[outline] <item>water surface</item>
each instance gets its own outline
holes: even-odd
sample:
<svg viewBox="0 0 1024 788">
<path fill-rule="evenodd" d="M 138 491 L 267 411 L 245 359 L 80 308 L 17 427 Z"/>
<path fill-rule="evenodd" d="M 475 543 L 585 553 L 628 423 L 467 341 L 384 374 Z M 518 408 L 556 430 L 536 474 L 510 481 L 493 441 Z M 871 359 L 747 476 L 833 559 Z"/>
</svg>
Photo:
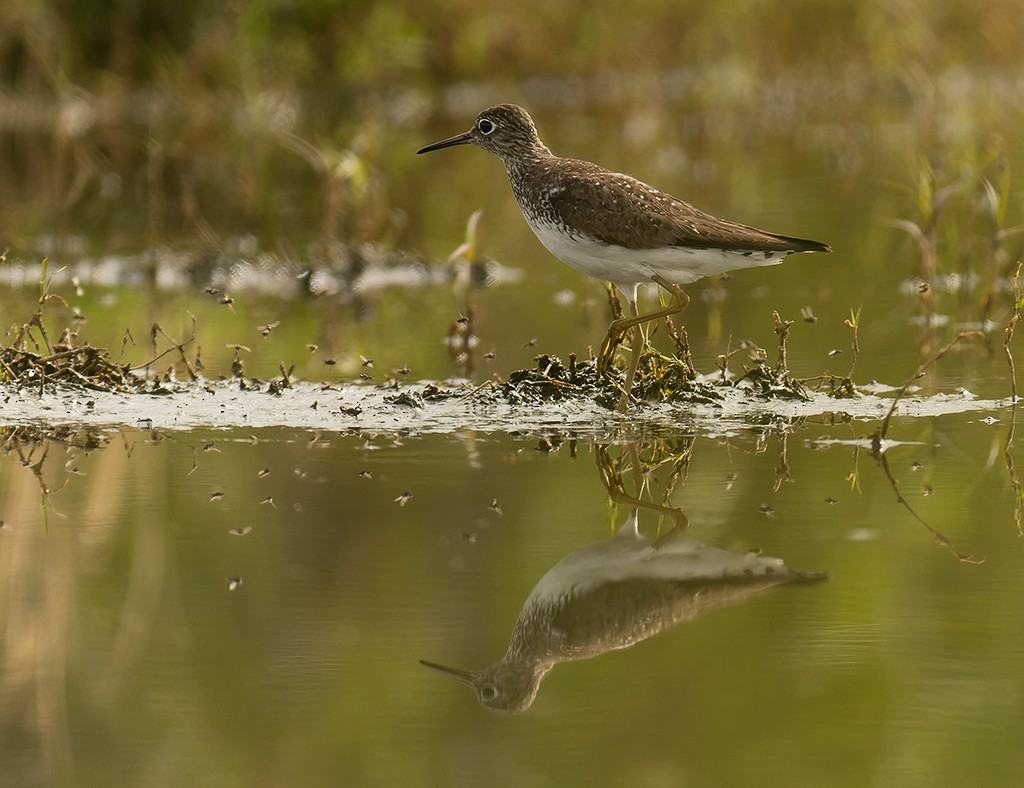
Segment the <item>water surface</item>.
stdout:
<svg viewBox="0 0 1024 788">
<path fill-rule="evenodd" d="M 37 444 L 11 431 L 2 465 L 4 681 L 1 689 L 4 761 L 11 784 L 248 784 L 301 778 L 305 784 L 553 784 L 608 780 L 627 785 L 673 784 L 744 785 L 782 774 L 802 782 L 835 784 L 1011 784 L 1023 765 L 1009 734 L 1021 717 L 1019 536 L 1014 495 L 1001 450 L 1007 422 L 952 416 L 895 421 L 886 461 L 910 512 L 868 450 L 840 442 L 864 432 L 856 426 L 752 427 L 729 438 L 682 435 L 659 442 L 624 433 L 609 444 L 506 434 L 356 435 L 277 429 L 171 432 L 116 431 L 92 436 L 103 448 L 77 450 L 85 433 Z M 741 554 L 756 549 L 797 569 L 829 572 L 827 583 L 777 588 L 704 613 L 632 647 L 553 668 L 527 712 L 509 716 L 481 708 L 471 690 L 419 665 L 421 659 L 477 670 L 501 657 L 522 604 L 541 575 L 574 550 L 609 539 L 630 513 L 629 503 L 610 504 L 607 471 L 634 497 L 633 457 L 650 473 L 643 499 L 686 512 L 688 538 Z M 671 519 L 641 508 L 640 531 L 652 538 L 668 529 Z"/>
</svg>

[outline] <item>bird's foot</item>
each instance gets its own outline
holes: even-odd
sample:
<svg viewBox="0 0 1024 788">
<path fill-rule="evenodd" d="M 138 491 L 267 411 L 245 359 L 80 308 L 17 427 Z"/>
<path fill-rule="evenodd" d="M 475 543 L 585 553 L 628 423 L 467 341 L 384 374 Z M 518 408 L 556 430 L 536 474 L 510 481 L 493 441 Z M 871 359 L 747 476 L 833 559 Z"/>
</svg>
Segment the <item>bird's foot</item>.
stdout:
<svg viewBox="0 0 1024 788">
<path fill-rule="evenodd" d="M 614 324 L 609 330 L 603 342 L 596 361 L 596 368 L 599 377 L 605 377 L 612 365 L 615 352 L 623 337 L 623 332 L 615 330 Z"/>
<path fill-rule="evenodd" d="M 641 322 L 634 316 L 617 318 L 611 322 L 597 359 L 597 371 L 599 376 L 604 377 L 611 367 L 616 349 L 622 342 L 625 335 Z M 642 338 L 641 346 L 646 345 L 646 337 Z M 631 346 L 631 350 L 638 350 L 641 348 L 635 348 Z M 631 344 L 636 344 L 635 338 Z"/>
</svg>

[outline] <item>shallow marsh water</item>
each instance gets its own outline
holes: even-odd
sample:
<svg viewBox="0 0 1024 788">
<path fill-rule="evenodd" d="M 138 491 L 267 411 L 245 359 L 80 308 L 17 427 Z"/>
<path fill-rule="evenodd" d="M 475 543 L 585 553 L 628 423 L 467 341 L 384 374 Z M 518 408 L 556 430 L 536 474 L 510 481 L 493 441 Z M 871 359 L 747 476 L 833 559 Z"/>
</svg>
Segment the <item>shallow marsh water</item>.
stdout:
<svg viewBox="0 0 1024 788">
<path fill-rule="evenodd" d="M 286 428 L 168 431 L 72 431 L 36 444 L 37 433 L 12 431 L 0 471 L 3 488 L 0 570 L 4 591 L 3 743 L 7 784 L 280 784 L 301 775 L 303 784 L 511 785 L 580 783 L 733 785 L 785 781 L 838 785 L 1011 784 L 1024 766 L 1012 732 L 1020 721 L 1023 595 L 1014 494 L 1002 452 L 1008 426 L 1002 413 L 895 419 L 886 459 L 903 496 L 927 527 L 900 503 L 882 468 L 855 439 L 868 425 L 748 427 L 728 436 L 614 434 L 600 444 L 550 433 L 344 434 Z M 620 470 L 626 492 L 635 492 L 628 459 L 635 450 L 649 471 L 647 498 L 685 511 L 689 538 L 740 553 L 756 549 L 797 569 L 829 572 L 827 583 L 775 589 L 699 615 L 629 649 L 555 667 L 528 711 L 511 717 L 480 708 L 471 690 L 418 664 L 419 659 L 478 669 L 502 655 L 520 608 L 539 577 L 575 549 L 610 538 L 631 507 L 611 505 L 598 460 Z M 667 525 L 657 513 L 641 509 L 639 530 L 652 537 Z"/>
</svg>

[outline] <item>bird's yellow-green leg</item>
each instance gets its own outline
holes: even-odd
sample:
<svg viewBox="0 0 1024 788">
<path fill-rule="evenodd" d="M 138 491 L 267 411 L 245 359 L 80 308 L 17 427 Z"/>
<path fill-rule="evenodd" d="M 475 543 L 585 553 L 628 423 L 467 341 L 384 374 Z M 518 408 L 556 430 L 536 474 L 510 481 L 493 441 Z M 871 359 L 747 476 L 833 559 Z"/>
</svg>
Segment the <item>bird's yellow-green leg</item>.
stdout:
<svg viewBox="0 0 1024 788">
<path fill-rule="evenodd" d="M 610 325 L 598 359 L 598 372 L 603 375 L 609 367 L 615 348 L 628 330 L 636 328 L 645 323 L 676 314 L 684 310 L 689 305 L 689 299 L 681 287 L 656 274 L 651 279 L 671 293 L 673 297 L 670 303 L 660 309 L 617 319 Z M 633 334 L 634 350 L 622 395 L 617 407 L 621 411 L 626 410 L 629 404 L 631 387 L 639 364 L 640 353 L 643 346 L 643 332 L 638 329 Z M 636 312 L 635 305 L 631 305 Z"/>
<path fill-rule="evenodd" d="M 617 404 L 616 409 L 621 412 L 627 411 L 630 403 L 630 394 L 637 370 L 644 345 L 644 339 L 641 324 L 636 324 L 632 326 L 633 339 L 632 337 L 632 353 L 626 379 L 619 402 Z"/>
</svg>

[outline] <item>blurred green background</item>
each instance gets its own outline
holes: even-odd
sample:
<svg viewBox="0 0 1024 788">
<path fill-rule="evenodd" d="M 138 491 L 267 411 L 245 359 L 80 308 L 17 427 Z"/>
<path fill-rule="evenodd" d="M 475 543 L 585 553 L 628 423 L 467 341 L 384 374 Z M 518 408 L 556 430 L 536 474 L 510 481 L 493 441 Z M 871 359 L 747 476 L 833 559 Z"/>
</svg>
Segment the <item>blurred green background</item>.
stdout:
<svg viewBox="0 0 1024 788">
<path fill-rule="evenodd" d="M 791 146 L 828 153 L 836 190 L 856 179 L 872 162 L 864 152 L 880 145 L 909 160 L 892 178 L 909 183 L 920 157 L 983 165 L 1007 143 L 1019 154 L 1019 136 L 1008 122 L 1019 114 L 1023 6 L 1016 0 L 931 2 L 920 0 L 852 2 L 647 2 L 614 4 L 524 2 L 509 10 L 468 2 L 43 2 L 11 0 L 0 13 L 0 132 L 0 237 L 19 249 L 43 234 L 70 231 L 101 239 L 106 248 L 152 243 L 212 229 L 222 236 L 257 230 L 270 243 L 327 225 L 343 238 L 408 243 L 416 239 L 425 194 L 404 184 L 425 177 L 409 152 L 425 139 L 423 128 L 455 117 L 460 123 L 498 96 L 522 101 L 550 125 L 604 112 L 624 133 L 618 143 L 639 165 L 671 135 L 695 158 L 746 141 L 777 155 L 764 137 L 786 137 Z M 592 136 L 609 131 L 590 124 L 563 131 L 584 153 Z M 336 203 L 316 198 L 322 180 L 338 180 Z"/>
</svg>

